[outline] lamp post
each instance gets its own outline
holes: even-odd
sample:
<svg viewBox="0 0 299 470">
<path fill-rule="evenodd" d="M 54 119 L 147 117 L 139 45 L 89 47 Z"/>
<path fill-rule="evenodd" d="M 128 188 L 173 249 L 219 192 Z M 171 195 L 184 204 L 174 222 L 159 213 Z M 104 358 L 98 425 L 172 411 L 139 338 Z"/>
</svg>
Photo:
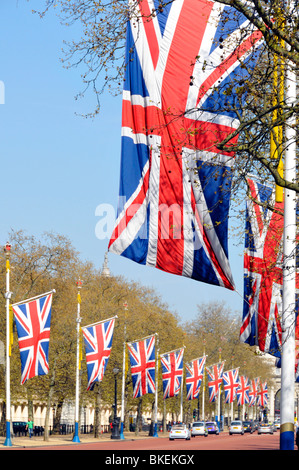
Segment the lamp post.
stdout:
<svg viewBox="0 0 299 470">
<path fill-rule="evenodd" d="M 4 445 L 8 447 L 12 446 L 11 435 L 11 408 L 10 385 L 10 349 L 11 343 L 10 332 L 10 299 L 12 294 L 10 291 L 10 264 L 9 260 L 11 249 L 11 245 L 8 243 L 5 244 L 4 250 L 6 257 L 6 290 L 5 294 L 6 304 L 6 437 Z"/>
<path fill-rule="evenodd" d="M 117 367 L 116 366 L 113 370 L 115 382 L 115 387 L 114 406 L 114 415 L 113 419 L 112 428 L 111 439 L 120 439 L 119 424 L 119 417 L 117 417 L 117 375 L 119 372 L 119 368 Z"/>
</svg>

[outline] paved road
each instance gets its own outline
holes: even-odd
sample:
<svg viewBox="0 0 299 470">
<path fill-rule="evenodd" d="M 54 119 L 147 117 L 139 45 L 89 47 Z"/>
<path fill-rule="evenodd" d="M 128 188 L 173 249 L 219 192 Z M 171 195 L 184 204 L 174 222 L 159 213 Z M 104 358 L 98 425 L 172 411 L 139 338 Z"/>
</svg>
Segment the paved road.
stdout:
<svg viewBox="0 0 299 470">
<path fill-rule="evenodd" d="M 50 442 L 45 445 L 41 440 L 35 444 L 32 440 L 28 446 L 16 445 L 13 449 L 32 450 L 103 450 L 107 451 L 107 455 L 111 456 L 115 451 L 119 451 L 116 455 L 130 454 L 134 455 L 134 451 L 153 451 L 153 454 L 157 454 L 157 452 L 173 454 L 178 453 L 191 455 L 192 451 L 209 450 L 273 450 L 279 450 L 279 431 L 271 435 L 245 434 L 244 436 L 238 435 L 234 435 L 230 436 L 227 432 L 223 432 L 219 436 L 213 435 L 206 437 L 201 436 L 193 438 L 189 441 L 181 440 L 169 441 L 168 437 L 161 437 L 157 438 L 149 437 L 145 437 L 141 439 L 127 438 L 124 440 L 116 440 L 94 441 L 90 438 L 89 442 L 74 443 L 65 440 Z M 27 437 L 27 443 L 29 444 Z"/>
</svg>

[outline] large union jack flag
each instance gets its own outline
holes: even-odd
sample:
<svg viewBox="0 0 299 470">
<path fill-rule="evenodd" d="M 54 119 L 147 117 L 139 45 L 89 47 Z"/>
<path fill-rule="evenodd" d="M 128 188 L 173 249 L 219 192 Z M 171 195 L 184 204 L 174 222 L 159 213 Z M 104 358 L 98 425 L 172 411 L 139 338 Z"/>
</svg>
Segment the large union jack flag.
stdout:
<svg viewBox="0 0 299 470">
<path fill-rule="evenodd" d="M 166 353 L 160 356 L 162 369 L 163 398 L 165 399 L 173 397 L 179 394 L 181 387 L 182 383 L 183 369 L 183 364 L 184 348 L 180 348 L 180 349 Z"/>
<path fill-rule="evenodd" d="M 206 368 L 208 375 L 209 400 L 210 402 L 214 402 L 217 399 L 222 381 L 223 372 L 224 366 L 225 361 L 218 363 L 211 366 L 207 367 Z"/>
<path fill-rule="evenodd" d="M 208 0 L 179 0 L 168 2 L 161 8 L 159 0 L 129 1 L 132 10 L 127 29 L 126 66 L 123 96 L 121 170 L 118 215 L 109 244 L 110 251 L 138 262 L 172 273 L 233 290 L 234 284 L 228 259 L 227 228 L 233 160 L 233 153 L 218 150 L 217 145 L 239 126 L 237 116 L 232 109 L 239 107 L 232 83 L 244 77 L 245 70 L 244 63 L 249 63 L 255 57 L 252 53 L 261 39 L 261 33 L 250 29 L 249 22 L 227 6 Z M 151 15 L 154 8 L 158 11 Z"/>
<path fill-rule="evenodd" d="M 24 303 L 13 304 L 12 307 L 16 323 L 21 363 L 21 384 L 23 384 L 29 379 L 35 376 L 48 374 L 49 368 L 48 358 L 49 348 L 50 330 L 52 303 L 52 292 L 35 299 L 22 301 Z"/>
<path fill-rule="evenodd" d="M 283 274 L 282 268 L 283 216 L 284 202 L 275 202 L 275 190 L 256 181 L 248 178 L 248 184 L 251 196 L 247 198 L 244 263 L 244 290 L 243 319 L 240 331 L 240 340 L 252 346 L 257 345 L 261 351 L 280 357 L 281 343 L 282 339 L 281 334 L 282 296 Z M 299 339 L 299 325 L 297 316 L 296 339 Z M 298 294 L 299 279 L 297 272 L 296 279 L 296 289 Z M 267 202 L 274 207 L 274 211 L 267 210 Z M 298 295 L 297 296 L 296 315 L 298 314 Z M 295 363 L 298 364 L 298 356 Z"/>
<path fill-rule="evenodd" d="M 186 364 L 186 380 L 185 378 L 186 386 L 187 400 L 192 400 L 198 398 L 201 385 L 203 377 L 204 368 L 206 360 L 206 356 L 200 357 L 202 358 L 195 359 L 188 364 Z"/>
<path fill-rule="evenodd" d="M 239 385 L 237 389 L 237 404 L 240 405 L 244 405 L 249 403 L 249 397 L 250 385 L 248 377 L 244 376 L 240 376 L 239 379 Z"/>
<path fill-rule="evenodd" d="M 127 343 L 130 357 L 131 372 L 133 385 L 133 398 L 140 397 L 148 393 L 155 393 L 155 335 L 131 343 Z"/>
<path fill-rule="evenodd" d="M 265 407 L 268 403 L 268 392 L 267 383 L 266 381 L 264 382 L 259 384 L 259 389 L 257 395 L 257 405 L 261 407 Z"/>
<path fill-rule="evenodd" d="M 223 377 L 222 375 L 223 383 L 223 387 L 225 395 L 225 403 L 232 403 L 234 400 L 236 396 L 236 392 L 239 385 L 238 383 L 238 379 L 239 369 L 237 368 L 238 369 L 233 369 L 223 372 Z"/>
<path fill-rule="evenodd" d="M 96 382 L 101 382 L 103 378 L 108 362 L 109 357 L 111 352 L 114 328 L 116 316 L 113 318 L 83 327 L 82 332 L 84 340 L 86 357 L 88 381 L 87 390 L 92 390 Z"/>
</svg>

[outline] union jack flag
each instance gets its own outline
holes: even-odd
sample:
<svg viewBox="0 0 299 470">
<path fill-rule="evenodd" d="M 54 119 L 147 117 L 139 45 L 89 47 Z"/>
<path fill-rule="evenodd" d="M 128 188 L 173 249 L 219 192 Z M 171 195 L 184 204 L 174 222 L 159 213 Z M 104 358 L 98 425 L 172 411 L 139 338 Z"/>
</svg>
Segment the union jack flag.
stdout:
<svg viewBox="0 0 299 470">
<path fill-rule="evenodd" d="M 17 330 L 21 364 L 21 384 L 23 384 L 29 379 L 35 376 L 48 374 L 49 368 L 48 358 L 49 348 L 50 331 L 52 298 L 53 293 L 45 294 L 38 298 L 30 300 L 30 299 L 23 301 L 23 303 L 13 304 L 12 309 L 14 314 Z"/>
<path fill-rule="evenodd" d="M 239 385 L 237 391 L 237 404 L 240 405 L 248 404 L 249 402 L 249 396 L 250 386 L 248 377 L 244 376 L 240 376 L 239 379 Z"/>
<path fill-rule="evenodd" d="M 233 369 L 223 372 L 223 377 L 222 375 L 223 382 L 223 386 L 225 394 L 225 403 L 232 403 L 234 400 L 236 396 L 236 392 L 239 385 L 238 383 L 238 379 L 239 369 L 237 368 L 238 369 Z"/>
<path fill-rule="evenodd" d="M 259 378 L 256 378 L 251 380 L 249 394 L 249 401 L 248 405 L 250 406 L 254 406 L 256 403 L 257 399 L 257 395 L 259 382 Z"/>
<path fill-rule="evenodd" d="M 209 401 L 212 402 L 216 401 L 222 381 L 223 372 L 225 360 L 223 362 L 215 364 L 206 368 L 208 375 Z"/>
<path fill-rule="evenodd" d="M 132 343 L 127 343 L 130 356 L 131 372 L 133 384 L 133 398 L 140 397 L 148 393 L 155 393 L 155 334 L 149 337 Z"/>
<path fill-rule="evenodd" d="M 84 340 L 86 357 L 88 381 L 87 390 L 92 390 L 96 382 L 101 382 L 103 378 L 108 362 L 109 357 L 111 352 L 114 328 L 116 316 L 113 318 L 83 327 L 82 332 Z"/>
<path fill-rule="evenodd" d="M 268 403 L 268 395 L 267 382 L 263 382 L 265 383 L 260 383 L 259 388 L 257 395 L 257 402 L 258 406 L 265 407 Z"/>
<path fill-rule="evenodd" d="M 275 190 L 252 179 L 247 179 L 250 195 L 247 200 L 245 238 L 244 269 L 244 290 L 243 319 L 240 334 L 240 340 L 252 346 L 257 345 L 261 351 L 280 357 L 281 341 L 281 327 L 280 320 L 282 313 L 282 286 L 283 282 L 282 259 L 283 216 L 284 203 L 275 201 Z M 299 338 L 298 311 L 298 295 L 296 305 L 297 322 L 296 327 L 296 338 Z M 265 203 L 270 203 L 274 208 L 274 212 L 267 209 Z M 296 289 L 298 293 L 299 278 L 297 272 L 296 279 Z M 299 359 L 296 358 L 296 365 Z"/>
<path fill-rule="evenodd" d="M 184 348 L 182 348 L 177 350 L 166 353 L 160 356 L 162 369 L 163 398 L 165 399 L 173 397 L 179 394 L 181 387 L 182 383 L 183 367 L 183 362 Z"/>
<path fill-rule="evenodd" d="M 110 251 L 144 265 L 155 267 L 164 271 L 234 290 L 234 284 L 228 259 L 227 227 L 234 153 L 219 150 L 216 145 L 238 127 L 237 115 L 229 107 L 237 109 L 236 94 L 226 92 L 234 80 L 244 78 L 244 63 L 253 60 L 253 52 L 261 39 L 261 32 L 249 29 L 249 23 L 244 17 L 234 20 L 236 11 L 227 6 L 208 0 L 177 0 L 161 6 L 158 0 L 130 0 L 129 4 L 133 10 L 127 29 L 126 66 L 123 96 L 121 168 L 118 215 L 109 244 Z M 230 142 L 236 143 L 237 137 Z"/>
<path fill-rule="evenodd" d="M 206 355 L 201 358 L 193 360 L 190 364 L 186 364 L 186 378 L 185 380 L 186 384 L 187 400 L 190 400 L 198 398 L 201 384 L 202 383 L 205 361 L 206 363 Z"/>
</svg>

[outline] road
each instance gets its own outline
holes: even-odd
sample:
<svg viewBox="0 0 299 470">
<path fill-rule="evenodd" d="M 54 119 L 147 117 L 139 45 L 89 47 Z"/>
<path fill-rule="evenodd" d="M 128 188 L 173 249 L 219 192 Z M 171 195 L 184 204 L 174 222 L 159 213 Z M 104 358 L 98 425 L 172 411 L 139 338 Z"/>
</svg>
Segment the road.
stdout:
<svg viewBox="0 0 299 470">
<path fill-rule="evenodd" d="M 196 451 L 204 450 L 208 451 L 217 450 L 237 450 L 241 451 L 258 450 L 279 450 L 279 431 L 271 435 L 258 435 L 257 433 L 241 435 L 234 435 L 230 436 L 227 432 L 223 432 L 219 436 L 213 435 L 209 435 L 208 437 L 200 436 L 193 438 L 189 441 L 181 440 L 169 441 L 168 437 L 161 437 L 157 438 L 151 437 L 137 440 L 133 439 L 117 440 L 109 440 L 102 442 L 75 443 L 56 445 L 58 444 L 44 446 L 41 444 L 36 447 L 29 447 L 21 450 L 98 450 L 107 451 L 107 456 L 112 456 L 116 450 L 115 455 L 133 455 L 137 451 L 151 451 L 153 455 L 169 453 L 169 455 L 178 453 L 191 455 L 192 451 Z M 197 451 L 193 453 L 197 456 Z"/>
</svg>

